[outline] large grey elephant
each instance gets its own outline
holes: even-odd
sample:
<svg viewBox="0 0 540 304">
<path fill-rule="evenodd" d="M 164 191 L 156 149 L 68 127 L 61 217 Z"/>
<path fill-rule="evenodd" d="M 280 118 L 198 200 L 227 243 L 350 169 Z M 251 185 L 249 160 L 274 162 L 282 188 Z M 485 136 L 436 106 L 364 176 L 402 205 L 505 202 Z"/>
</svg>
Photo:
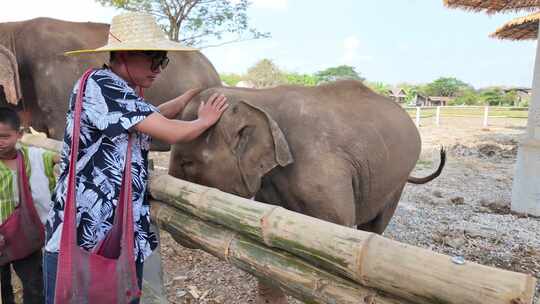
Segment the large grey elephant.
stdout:
<svg viewBox="0 0 540 304">
<path fill-rule="evenodd" d="M 214 88 L 205 91 L 184 110 L 181 118 L 187 120 L 196 119 L 198 102 L 207 98 L 211 93 L 219 92 L 227 95 L 229 107 L 217 124 L 192 143 L 174 145 L 171 153 L 169 173 L 174 176 L 209 186 L 244 197 L 255 197 L 259 201 L 280 205 L 288 209 L 339 224 L 377 233 L 382 233 L 393 215 L 406 182 L 424 183 L 433 179 L 441 173 L 445 160 L 445 152 L 441 149 L 441 162 L 436 172 L 424 178 L 416 178 L 409 176 L 419 158 L 421 143 L 418 131 L 408 114 L 396 103 L 375 93 L 358 81 L 340 81 L 315 87 L 284 86 L 270 89 Z M 260 283 L 260 293 L 272 294 L 258 298 L 259 303 L 286 303 L 285 297 L 280 292 Z"/>
<path fill-rule="evenodd" d="M 87 68 L 93 67 L 98 68 L 108 61 L 107 54 L 99 55 L 85 55 L 69 57 L 63 55 L 64 51 L 96 48 L 105 44 L 108 37 L 109 24 L 70 22 L 47 18 L 38 18 L 27 21 L 0 23 L 0 63 L 0 81 L 4 94 L 0 94 L 0 105 L 13 104 L 12 92 L 22 92 L 22 99 L 17 107 L 22 113 L 24 123 L 32 125 L 34 129 L 46 133 L 50 138 L 61 139 L 63 135 L 69 94 L 75 82 Z M 145 97 L 154 104 L 158 105 L 179 95 L 191 88 L 205 88 L 222 85 L 219 76 L 205 56 L 198 52 L 169 53 L 171 62 L 150 90 L 145 93 Z M 20 77 L 20 84 L 13 77 L 17 73 Z"/>
</svg>

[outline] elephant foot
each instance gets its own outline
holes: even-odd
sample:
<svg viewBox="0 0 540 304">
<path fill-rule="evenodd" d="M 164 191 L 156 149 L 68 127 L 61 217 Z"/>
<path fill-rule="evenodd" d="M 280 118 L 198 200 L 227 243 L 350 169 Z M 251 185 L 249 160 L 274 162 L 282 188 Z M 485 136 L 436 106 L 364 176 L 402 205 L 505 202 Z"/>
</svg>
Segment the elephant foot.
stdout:
<svg viewBox="0 0 540 304">
<path fill-rule="evenodd" d="M 258 294 L 256 304 L 287 304 L 288 302 L 287 298 L 283 291 L 279 288 L 273 285 L 263 282 L 259 281 L 258 286 Z"/>
</svg>

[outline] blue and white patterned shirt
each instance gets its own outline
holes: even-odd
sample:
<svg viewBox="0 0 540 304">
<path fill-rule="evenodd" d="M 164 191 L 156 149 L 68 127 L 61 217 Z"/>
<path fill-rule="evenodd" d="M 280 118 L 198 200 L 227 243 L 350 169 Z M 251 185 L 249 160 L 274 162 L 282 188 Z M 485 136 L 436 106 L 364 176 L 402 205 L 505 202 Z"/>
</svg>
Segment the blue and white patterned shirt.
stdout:
<svg viewBox="0 0 540 304">
<path fill-rule="evenodd" d="M 78 245 L 87 250 L 93 249 L 105 236 L 112 227 L 115 211 L 117 206 L 124 167 L 129 131 L 137 124 L 153 113 L 159 111 L 156 107 L 146 102 L 121 78 L 106 68 L 93 71 L 87 82 L 82 106 L 80 140 L 77 164 L 76 184 L 77 224 Z M 132 148 L 133 207 L 135 240 L 135 258 L 142 262 L 157 245 L 157 238 L 150 230 L 149 206 L 147 190 L 148 172 L 147 168 L 149 147 L 151 138 L 145 134 L 134 132 L 135 136 Z M 73 123 L 73 111 L 80 79 L 74 87 L 71 95 L 60 165 L 61 173 L 52 198 L 54 205 L 49 214 L 46 226 L 47 240 L 45 250 L 49 252 L 58 252 L 59 248 L 64 214 L 64 203 L 67 196 L 67 185 Z"/>
</svg>

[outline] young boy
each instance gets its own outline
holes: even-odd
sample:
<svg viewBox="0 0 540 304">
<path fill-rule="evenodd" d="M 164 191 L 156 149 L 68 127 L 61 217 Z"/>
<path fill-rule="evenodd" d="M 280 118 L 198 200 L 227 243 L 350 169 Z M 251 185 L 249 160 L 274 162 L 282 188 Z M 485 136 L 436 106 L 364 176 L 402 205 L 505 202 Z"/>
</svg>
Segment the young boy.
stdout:
<svg viewBox="0 0 540 304">
<path fill-rule="evenodd" d="M 43 224 L 51 205 L 51 192 L 55 185 L 55 179 L 53 173 L 53 166 L 58 160 L 57 154 L 39 148 L 20 146 L 16 143 L 22 136 L 20 120 L 16 112 L 8 108 L 0 108 L 0 225 L 7 219 L 19 204 L 19 192 L 17 179 L 16 158 L 18 150 L 22 152 L 34 204 Z M 44 303 L 43 292 L 42 261 L 41 249 L 25 258 L 0 266 L 1 297 L 3 304 L 14 303 L 13 289 L 11 283 L 11 265 L 23 284 L 23 304 Z M 0 234 L 0 255 L 4 245 L 4 238 Z"/>
</svg>

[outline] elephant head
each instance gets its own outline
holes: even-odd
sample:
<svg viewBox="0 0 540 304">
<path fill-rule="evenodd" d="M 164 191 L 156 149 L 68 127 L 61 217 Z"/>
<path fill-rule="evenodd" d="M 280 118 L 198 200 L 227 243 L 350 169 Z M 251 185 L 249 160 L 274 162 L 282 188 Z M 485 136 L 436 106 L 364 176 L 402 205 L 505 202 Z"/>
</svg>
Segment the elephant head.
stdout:
<svg viewBox="0 0 540 304">
<path fill-rule="evenodd" d="M 7 104 L 17 105 L 19 101 L 22 97 L 19 78 L 17 61 L 14 55 L 6 48 L 0 45 L 0 86 L 3 90 Z"/>
<path fill-rule="evenodd" d="M 223 191 L 246 197 L 253 197 L 260 188 L 262 177 L 271 170 L 278 166 L 284 167 L 293 162 L 293 158 L 284 134 L 276 122 L 269 113 L 259 106 L 247 99 L 227 92 L 227 89 L 219 88 L 228 98 L 229 107 L 216 124 L 195 140 L 189 143 L 175 145 L 172 150 L 169 171 L 171 175 L 194 182 L 217 188 Z M 194 120 L 197 116 L 198 101 L 194 101 L 186 109 L 181 117 L 186 120 Z M 200 94 L 201 100 L 205 100 L 217 89 L 210 89 Z"/>
</svg>

